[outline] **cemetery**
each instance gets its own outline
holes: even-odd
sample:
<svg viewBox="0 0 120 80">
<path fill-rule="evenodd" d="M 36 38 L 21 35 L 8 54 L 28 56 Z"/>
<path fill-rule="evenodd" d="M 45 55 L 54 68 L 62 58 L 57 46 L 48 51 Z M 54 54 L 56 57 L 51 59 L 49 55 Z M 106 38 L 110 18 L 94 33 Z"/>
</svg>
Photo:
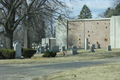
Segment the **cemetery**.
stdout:
<svg viewBox="0 0 120 80">
<path fill-rule="evenodd" d="M 18 59 L 29 58 L 34 57 L 34 55 L 39 55 L 39 54 L 43 55 L 40 57 L 54 57 L 58 56 L 58 52 L 59 53 L 65 56 L 67 56 L 67 54 L 65 52 L 66 50 L 69 55 L 76 55 L 81 54 L 77 51 L 83 50 L 87 51 L 87 49 L 89 53 L 93 53 L 100 49 L 106 49 L 105 52 L 110 51 L 115 48 L 120 48 L 120 46 L 116 43 L 120 43 L 118 41 L 120 37 L 119 38 L 118 34 L 114 34 L 114 32 L 118 33 L 119 31 L 118 25 L 119 25 L 118 21 L 120 17 L 120 16 L 114 16 L 110 18 L 94 19 L 90 19 L 68 20 L 63 22 L 59 21 L 60 22 L 56 21 L 56 38 L 42 38 L 42 41 L 40 45 L 33 44 L 35 49 L 28 49 L 22 48 L 21 44 L 18 42 L 14 42 L 13 45 L 14 49 L 11 54 L 11 51 L 7 51 L 14 57 L 11 57 L 12 58 Z M 1 55 L 2 55 L 1 59 L 6 57 L 6 59 L 9 59 L 10 57 L 7 57 L 11 55 L 8 55 L 4 54 L 5 49 L 1 49 Z M 77 32 L 74 34 L 72 34 L 74 36 L 71 36 L 71 33 L 73 33 L 75 31 Z M 88 27 L 92 24 L 95 24 L 90 27 L 90 28 Z M 60 29 L 57 28 L 60 27 L 62 26 L 62 28 Z M 113 21 L 116 21 L 116 23 L 113 23 Z M 81 25 L 84 23 L 85 23 L 85 25 Z M 57 25 L 57 24 L 61 24 L 62 25 Z M 98 30 L 99 27 L 99 32 Z M 98 34 L 100 35 L 95 35 Z M 64 22 L 64 26 L 63 24 Z M 58 33 L 59 31 L 59 35 Z M 66 24 L 67 23 L 69 24 Z M 75 28 L 72 28 L 73 27 Z M 103 31 L 100 31 L 101 30 Z M 115 30 L 117 31 L 114 31 Z M 118 37 L 115 37 L 116 36 Z"/>
</svg>

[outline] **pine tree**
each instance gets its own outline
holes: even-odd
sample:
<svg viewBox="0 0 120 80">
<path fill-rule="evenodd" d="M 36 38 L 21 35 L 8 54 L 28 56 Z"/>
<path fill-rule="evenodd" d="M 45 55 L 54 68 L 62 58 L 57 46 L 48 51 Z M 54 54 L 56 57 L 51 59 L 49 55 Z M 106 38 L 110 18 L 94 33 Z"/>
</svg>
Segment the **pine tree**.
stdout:
<svg viewBox="0 0 120 80">
<path fill-rule="evenodd" d="M 104 16 L 105 18 L 109 18 L 111 16 L 108 15 L 111 11 L 112 10 L 109 6 L 105 12 L 104 11 Z"/>
<path fill-rule="evenodd" d="M 80 13 L 80 15 L 78 15 L 78 19 L 87 19 L 92 18 L 91 12 L 89 8 L 85 5 L 84 5 Z"/>
</svg>

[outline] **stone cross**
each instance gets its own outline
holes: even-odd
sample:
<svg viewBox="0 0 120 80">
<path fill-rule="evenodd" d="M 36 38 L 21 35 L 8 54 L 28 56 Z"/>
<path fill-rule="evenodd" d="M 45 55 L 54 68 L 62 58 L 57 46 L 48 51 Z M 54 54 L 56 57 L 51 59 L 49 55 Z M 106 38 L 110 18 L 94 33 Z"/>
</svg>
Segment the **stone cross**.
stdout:
<svg viewBox="0 0 120 80">
<path fill-rule="evenodd" d="M 15 54 L 15 59 L 21 59 L 21 45 L 18 41 L 14 46 Z"/>
<path fill-rule="evenodd" d="M 61 46 L 61 51 L 65 51 L 65 46 Z"/>
<path fill-rule="evenodd" d="M 108 45 L 107 44 L 106 51 L 112 51 L 111 48 L 111 47 L 112 46 Z"/>
<path fill-rule="evenodd" d="M 71 55 L 78 54 L 77 51 L 77 47 L 75 46 L 71 46 L 71 53 L 68 53 Z"/>
<path fill-rule="evenodd" d="M 85 38 L 85 50 L 89 49 L 88 48 L 88 38 Z"/>
<path fill-rule="evenodd" d="M 94 46 L 90 46 L 90 51 L 88 52 L 96 52 L 94 50 Z"/>
</svg>

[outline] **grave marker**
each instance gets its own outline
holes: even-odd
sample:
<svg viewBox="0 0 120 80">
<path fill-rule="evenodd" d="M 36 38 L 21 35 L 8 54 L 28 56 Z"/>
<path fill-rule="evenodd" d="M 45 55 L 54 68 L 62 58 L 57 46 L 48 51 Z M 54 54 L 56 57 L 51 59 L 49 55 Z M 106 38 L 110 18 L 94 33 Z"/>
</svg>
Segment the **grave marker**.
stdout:
<svg viewBox="0 0 120 80">
<path fill-rule="evenodd" d="M 111 47 L 112 46 L 108 45 L 107 44 L 106 51 L 112 51 L 111 48 Z"/>
<path fill-rule="evenodd" d="M 100 47 L 100 44 L 97 44 L 97 49 L 101 48 Z"/>
<path fill-rule="evenodd" d="M 53 46 L 52 49 L 53 51 L 58 52 L 59 52 L 59 46 Z"/>
<path fill-rule="evenodd" d="M 88 38 L 85 38 L 85 50 L 89 49 L 88 48 Z"/>
<path fill-rule="evenodd" d="M 18 41 L 14 46 L 15 54 L 15 59 L 21 59 L 21 45 Z"/>
<path fill-rule="evenodd" d="M 92 45 L 95 50 L 95 44 L 91 44 L 91 47 Z"/>
<path fill-rule="evenodd" d="M 61 51 L 65 51 L 65 46 L 61 46 Z"/>
<path fill-rule="evenodd" d="M 71 55 L 78 54 L 77 51 L 77 47 L 75 46 L 71 46 L 71 53 L 68 53 Z"/>
<path fill-rule="evenodd" d="M 39 49 L 38 47 L 36 52 L 37 54 L 40 53 L 44 53 L 44 46 L 40 46 Z"/>
<path fill-rule="evenodd" d="M 94 46 L 90 46 L 90 51 L 88 52 L 96 52 L 94 50 Z"/>
</svg>

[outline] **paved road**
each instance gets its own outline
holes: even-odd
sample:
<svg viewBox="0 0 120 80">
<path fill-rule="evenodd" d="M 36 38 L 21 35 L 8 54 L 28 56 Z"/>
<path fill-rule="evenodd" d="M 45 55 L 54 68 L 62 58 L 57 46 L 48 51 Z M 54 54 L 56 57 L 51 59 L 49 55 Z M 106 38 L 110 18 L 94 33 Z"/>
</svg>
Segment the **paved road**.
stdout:
<svg viewBox="0 0 120 80">
<path fill-rule="evenodd" d="M 94 65 L 109 63 L 118 62 L 120 61 L 120 57 L 116 57 L 112 58 L 100 59 L 85 61 L 81 61 L 71 62 L 62 63 L 46 64 L 12 64 L 6 65 L 8 64 L 2 65 L 0 65 L 0 80 L 30 80 L 35 77 L 38 77 L 51 74 L 55 72 L 57 72 L 71 69 L 84 67 Z"/>
</svg>

